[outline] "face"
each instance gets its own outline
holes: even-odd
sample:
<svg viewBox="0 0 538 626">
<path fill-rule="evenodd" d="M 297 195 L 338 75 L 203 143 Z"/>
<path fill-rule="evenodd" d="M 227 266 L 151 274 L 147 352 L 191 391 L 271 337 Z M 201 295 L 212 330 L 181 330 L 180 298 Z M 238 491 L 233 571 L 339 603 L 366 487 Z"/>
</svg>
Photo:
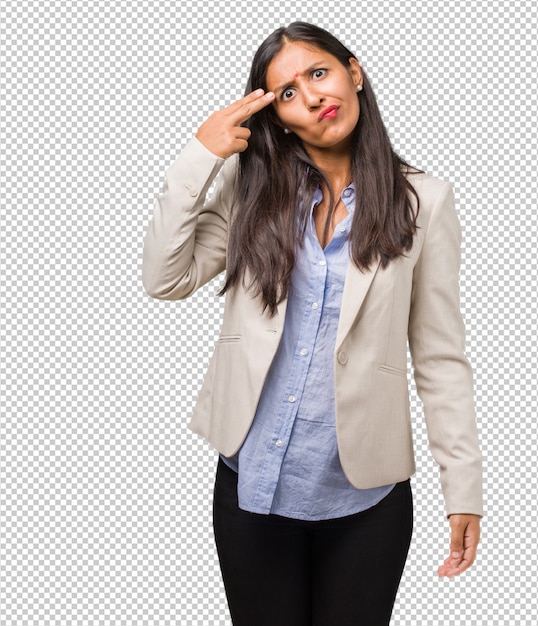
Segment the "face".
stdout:
<svg viewBox="0 0 538 626">
<path fill-rule="evenodd" d="M 362 73 L 358 61 L 352 57 L 349 61 L 349 66 L 345 67 L 337 58 L 321 49 L 303 42 L 290 42 L 278 53 L 269 64 L 266 77 L 267 89 L 274 92 L 276 97 L 273 106 L 280 124 L 294 133 L 302 140 L 306 150 L 312 157 L 321 151 L 341 152 L 350 150 L 352 133 L 359 119 L 360 107 L 357 95 L 357 85 L 362 83 Z"/>
</svg>

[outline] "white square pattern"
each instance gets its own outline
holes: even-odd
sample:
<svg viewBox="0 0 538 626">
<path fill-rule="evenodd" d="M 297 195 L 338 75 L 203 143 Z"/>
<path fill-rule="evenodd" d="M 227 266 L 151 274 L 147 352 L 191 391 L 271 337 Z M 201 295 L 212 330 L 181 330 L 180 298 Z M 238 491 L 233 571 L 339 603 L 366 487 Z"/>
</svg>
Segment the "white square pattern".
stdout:
<svg viewBox="0 0 538 626">
<path fill-rule="evenodd" d="M 480 0 L 347 2 L 218 0 L 111 2 L 88 0 L 0 0 L 0 622 L 1 626 L 231 625 L 211 530 L 211 505 L 216 453 L 185 428 L 219 328 L 223 302 L 215 296 L 221 277 L 186 302 L 158 302 L 145 295 L 141 282 L 142 241 L 165 170 L 208 114 L 242 95 L 254 50 L 273 29 L 299 19 L 326 27 L 356 53 L 371 78 L 393 145 L 404 158 L 432 174 L 453 181 L 463 232 L 461 286 L 468 355 L 474 368 L 479 429 L 485 460 L 486 513 L 476 566 L 457 580 L 439 580 L 435 570 L 448 551 L 448 534 L 436 467 L 428 451 L 420 403 L 411 385 L 418 471 L 414 479 L 415 533 L 392 619 L 393 626 L 461 626 L 534 625 L 538 623 L 537 578 L 537 255 L 537 4 L 530 0 Z"/>
</svg>

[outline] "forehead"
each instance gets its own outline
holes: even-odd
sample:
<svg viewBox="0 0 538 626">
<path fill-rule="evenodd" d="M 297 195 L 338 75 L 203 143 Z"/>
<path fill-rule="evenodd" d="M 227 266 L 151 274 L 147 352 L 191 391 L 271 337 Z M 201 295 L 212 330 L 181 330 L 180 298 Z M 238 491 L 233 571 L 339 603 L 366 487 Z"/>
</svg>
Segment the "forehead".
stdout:
<svg viewBox="0 0 538 626">
<path fill-rule="evenodd" d="M 304 42 L 291 42 L 286 44 L 274 58 L 270 62 L 267 69 L 266 80 L 268 88 L 271 89 L 283 82 L 287 81 L 294 78 L 296 73 L 301 73 L 307 68 L 319 61 L 338 61 L 333 55 L 311 44 Z"/>
</svg>

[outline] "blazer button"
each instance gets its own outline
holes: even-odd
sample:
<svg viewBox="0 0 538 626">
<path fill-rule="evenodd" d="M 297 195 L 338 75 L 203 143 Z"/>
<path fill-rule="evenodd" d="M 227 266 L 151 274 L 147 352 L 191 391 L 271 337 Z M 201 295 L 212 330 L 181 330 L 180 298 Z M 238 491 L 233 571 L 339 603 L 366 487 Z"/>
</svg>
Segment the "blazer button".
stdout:
<svg viewBox="0 0 538 626">
<path fill-rule="evenodd" d="M 340 351 L 337 356 L 337 359 L 339 364 L 344 365 L 348 362 L 348 356 L 346 352 L 342 351 Z"/>
<path fill-rule="evenodd" d="M 188 184 L 185 184 L 185 188 L 188 190 L 191 197 L 195 197 L 199 194 L 198 193 L 197 189 Z"/>
</svg>

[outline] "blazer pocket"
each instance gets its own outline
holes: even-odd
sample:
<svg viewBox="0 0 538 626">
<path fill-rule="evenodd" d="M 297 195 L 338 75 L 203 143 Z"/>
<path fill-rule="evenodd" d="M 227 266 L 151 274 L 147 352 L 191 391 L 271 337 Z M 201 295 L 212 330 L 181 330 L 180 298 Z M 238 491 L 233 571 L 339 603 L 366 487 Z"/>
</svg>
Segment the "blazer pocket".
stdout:
<svg viewBox="0 0 538 626">
<path fill-rule="evenodd" d="M 382 372 L 407 378 L 407 370 L 404 370 L 387 365 L 383 364 L 384 365 L 380 365 L 378 369 Z"/>
<path fill-rule="evenodd" d="M 218 342 L 219 343 L 226 343 L 237 342 L 241 340 L 241 336 L 239 335 L 223 335 L 219 337 Z"/>
</svg>

